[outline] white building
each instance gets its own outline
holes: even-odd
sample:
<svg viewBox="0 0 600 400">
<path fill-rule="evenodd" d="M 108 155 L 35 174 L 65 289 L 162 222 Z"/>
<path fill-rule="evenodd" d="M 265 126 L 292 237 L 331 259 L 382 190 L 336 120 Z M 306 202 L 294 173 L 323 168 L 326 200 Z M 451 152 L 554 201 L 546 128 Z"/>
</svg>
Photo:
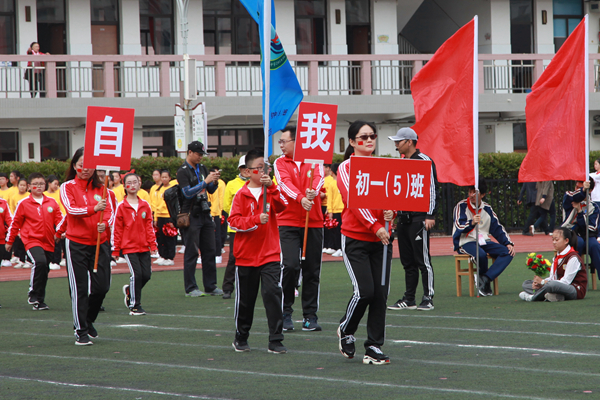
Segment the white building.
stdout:
<svg viewBox="0 0 600 400">
<path fill-rule="evenodd" d="M 592 118 L 600 112 L 600 98 L 598 94 L 599 1 L 560 0 L 275 0 L 278 34 L 294 66 L 307 101 L 339 104 L 336 152 L 344 152 L 348 122 L 358 119 L 376 122 L 381 138 L 394 133 L 398 128 L 415 123 L 410 86 L 411 77 L 447 38 L 475 16 L 479 15 L 480 89 L 480 148 L 482 152 L 509 152 L 526 150 L 524 109 L 526 93 L 558 48 L 586 13 L 590 13 L 589 47 L 593 64 L 590 68 L 590 149 L 600 149 L 600 129 Z M 83 142 L 86 106 L 95 105 L 136 108 L 134 154 L 174 155 L 173 115 L 178 101 L 183 43 L 176 0 L 0 0 L 0 160 L 38 161 L 49 158 L 67 159 Z M 197 60 L 197 90 L 208 111 L 209 147 L 212 154 L 227 156 L 262 146 L 261 86 L 258 62 L 258 28 L 238 0 L 189 0 L 187 53 Z M 25 75 L 28 49 L 32 41 L 39 41 L 42 50 L 53 56 L 35 56 L 46 63 L 43 70 L 46 98 L 33 98 Z M 393 154 L 392 142 L 379 140 L 378 154 Z"/>
</svg>

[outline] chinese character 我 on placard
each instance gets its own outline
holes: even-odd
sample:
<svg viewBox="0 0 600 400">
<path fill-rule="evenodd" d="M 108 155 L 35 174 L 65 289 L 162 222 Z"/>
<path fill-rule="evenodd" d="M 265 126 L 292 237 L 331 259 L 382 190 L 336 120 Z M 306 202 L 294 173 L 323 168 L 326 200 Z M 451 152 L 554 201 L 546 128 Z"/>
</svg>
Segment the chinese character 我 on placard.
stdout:
<svg viewBox="0 0 600 400">
<path fill-rule="evenodd" d="M 301 144 L 303 149 L 314 148 L 320 146 L 323 151 L 328 151 L 330 147 L 331 143 L 323 140 L 327 137 L 328 131 L 332 128 L 332 124 L 328 123 L 330 119 L 328 114 L 323 115 L 323 112 L 318 112 L 318 114 L 313 113 L 311 114 L 303 114 L 303 117 L 308 121 L 303 121 L 301 125 L 303 128 L 307 128 L 307 130 L 299 133 L 301 138 L 306 138 L 306 142 Z M 313 136 L 316 136 L 315 140 L 313 142 Z"/>
</svg>

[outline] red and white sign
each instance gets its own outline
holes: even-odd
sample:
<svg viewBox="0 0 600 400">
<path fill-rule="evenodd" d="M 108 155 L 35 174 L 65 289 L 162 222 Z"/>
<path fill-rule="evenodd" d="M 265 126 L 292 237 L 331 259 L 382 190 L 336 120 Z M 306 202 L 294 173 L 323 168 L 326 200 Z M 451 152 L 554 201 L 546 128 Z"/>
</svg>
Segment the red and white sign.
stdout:
<svg viewBox="0 0 600 400">
<path fill-rule="evenodd" d="M 131 162 L 132 146 L 134 122 L 134 109 L 126 108 L 96 107 L 89 105 L 87 112 L 84 154 L 84 168 L 96 169 L 109 171 L 129 170 Z"/>
<path fill-rule="evenodd" d="M 334 105 L 317 103 L 301 102 L 299 108 L 299 112 L 293 161 L 315 164 L 331 164 L 335 142 L 335 134 L 337 119 L 337 112 L 338 106 Z"/>
<path fill-rule="evenodd" d="M 431 161 L 421 160 L 410 160 L 386 158 L 351 156 L 350 161 L 350 174 L 348 208 L 357 208 L 428 212 L 430 207 L 431 187 Z"/>
</svg>

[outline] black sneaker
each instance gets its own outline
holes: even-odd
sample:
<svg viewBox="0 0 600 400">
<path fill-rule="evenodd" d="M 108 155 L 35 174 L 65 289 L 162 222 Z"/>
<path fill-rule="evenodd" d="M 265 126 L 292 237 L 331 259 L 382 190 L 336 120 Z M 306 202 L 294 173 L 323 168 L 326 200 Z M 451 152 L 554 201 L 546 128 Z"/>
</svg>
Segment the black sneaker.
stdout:
<svg viewBox="0 0 600 400">
<path fill-rule="evenodd" d="M 293 331 L 294 329 L 294 325 L 292 319 L 292 315 L 290 314 L 283 314 L 283 331 Z"/>
<path fill-rule="evenodd" d="M 232 298 L 231 293 L 230 291 L 224 291 L 223 294 L 222 298 L 225 299 L 230 299 Z"/>
<path fill-rule="evenodd" d="M 127 308 L 130 308 L 130 298 L 131 300 L 130 293 L 130 289 L 129 285 L 124 285 L 122 289 L 122 291 L 124 295 L 124 303 Z"/>
<path fill-rule="evenodd" d="M 434 310 L 434 306 L 432 300 L 430 299 L 423 299 L 423 300 L 417 308 L 417 310 L 425 311 Z"/>
<path fill-rule="evenodd" d="M 37 311 L 40 310 L 49 310 L 49 308 L 45 303 L 41 302 L 37 302 L 33 305 L 32 309 Z"/>
<path fill-rule="evenodd" d="M 268 351 L 269 353 L 280 354 L 285 354 L 287 351 L 286 347 L 282 345 L 281 341 L 270 341 L 268 347 Z"/>
<path fill-rule="evenodd" d="M 390 358 L 381 351 L 379 347 L 373 346 L 369 346 L 366 350 L 365 355 L 363 359 L 363 364 L 380 365 L 390 364 Z"/>
<path fill-rule="evenodd" d="M 88 336 L 93 339 L 97 338 L 98 337 L 98 333 L 97 331 L 91 322 L 88 322 Z"/>
<path fill-rule="evenodd" d="M 38 300 L 30 297 L 28 299 L 28 304 L 33 305 L 37 304 L 38 302 Z"/>
<path fill-rule="evenodd" d="M 391 306 L 386 307 L 391 310 L 401 310 L 405 309 L 409 310 L 413 310 L 417 309 L 417 306 L 415 301 L 409 301 L 404 298 L 403 298 L 399 300 L 394 304 Z"/>
<path fill-rule="evenodd" d="M 339 340 L 339 349 L 342 355 L 347 358 L 352 359 L 355 354 L 355 344 L 356 338 L 352 335 L 347 335 L 342 332 L 340 327 L 338 327 L 337 333 Z"/>
<path fill-rule="evenodd" d="M 105 310 L 105 309 L 102 305 L 99 310 L 100 312 L 104 312 Z"/>
<path fill-rule="evenodd" d="M 146 313 L 141 306 L 137 307 L 130 308 L 130 310 L 129 314 L 134 316 L 145 315 L 146 315 Z"/>
<path fill-rule="evenodd" d="M 486 275 L 482 275 L 478 280 L 478 292 L 480 296 L 485 297 L 492 296 L 493 294 L 492 290 L 491 289 L 491 284 L 490 280 Z"/>
<path fill-rule="evenodd" d="M 80 346 L 93 345 L 93 343 L 90 339 L 89 335 L 87 334 L 81 336 L 77 336 L 75 344 L 76 345 Z"/>
<path fill-rule="evenodd" d="M 249 346 L 247 341 L 242 341 L 234 340 L 234 341 L 232 344 L 233 347 L 236 352 L 250 352 L 251 350 Z"/>
<path fill-rule="evenodd" d="M 322 327 L 317 323 L 317 317 L 315 316 L 313 317 L 304 318 L 302 326 L 302 330 L 305 331 L 321 331 Z"/>
</svg>

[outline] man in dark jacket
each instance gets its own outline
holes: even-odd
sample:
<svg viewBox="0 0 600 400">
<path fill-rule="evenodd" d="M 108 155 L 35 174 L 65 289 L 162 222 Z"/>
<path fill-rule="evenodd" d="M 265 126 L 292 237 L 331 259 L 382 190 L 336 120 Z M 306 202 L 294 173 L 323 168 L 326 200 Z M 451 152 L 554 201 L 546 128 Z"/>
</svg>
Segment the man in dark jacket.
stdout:
<svg viewBox="0 0 600 400">
<path fill-rule="evenodd" d="M 522 187 L 517 201 L 518 206 L 524 203 L 525 207 L 529 210 L 529 214 L 523 229 L 522 235 L 533 236 L 533 233 L 531 227 L 536 219 L 537 215 L 536 206 L 535 207 L 537 192 L 537 182 L 525 182 Z"/>
</svg>

